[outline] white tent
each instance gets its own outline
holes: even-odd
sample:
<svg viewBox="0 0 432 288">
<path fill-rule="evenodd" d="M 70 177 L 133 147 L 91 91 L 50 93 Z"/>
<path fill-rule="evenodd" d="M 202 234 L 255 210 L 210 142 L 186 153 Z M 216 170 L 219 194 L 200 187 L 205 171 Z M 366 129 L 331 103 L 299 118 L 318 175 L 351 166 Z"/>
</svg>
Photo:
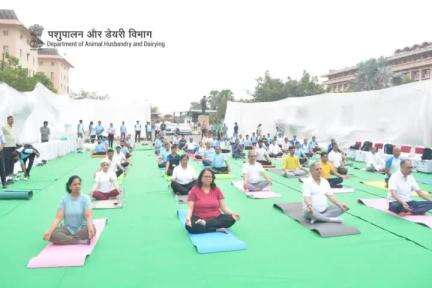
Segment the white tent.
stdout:
<svg viewBox="0 0 432 288">
<path fill-rule="evenodd" d="M 57 95 L 52 92 L 39 83 L 32 92 L 19 92 L 4 83 L 0 83 L 0 126 L 3 126 L 8 115 L 13 115 L 15 119 L 15 126 L 18 137 L 20 143 L 34 143 L 40 141 L 40 136 L 39 129 L 42 125 L 43 121 L 48 121 L 51 132 L 51 139 L 58 139 L 64 136 L 75 137 L 77 124 L 79 119 L 83 120 L 86 128 L 90 121 L 102 121 L 102 124 L 107 128 L 109 123 L 113 123 L 118 134 L 121 121 L 125 121 L 127 127 L 129 132 L 133 132 L 133 126 L 138 119 L 141 122 L 150 121 L 150 104 L 146 99 L 141 100 L 129 101 L 126 99 L 112 99 L 104 101 L 92 100 L 74 100 L 64 95 Z"/>
<path fill-rule="evenodd" d="M 285 128 L 285 134 L 290 136 L 294 134 L 301 138 L 316 135 L 319 141 L 327 141 L 332 138 L 343 144 L 351 144 L 358 140 L 362 141 L 367 140 L 386 143 L 419 145 L 430 146 L 432 142 L 432 133 L 430 125 L 432 118 L 432 79 L 379 90 L 348 93 L 329 93 L 305 97 L 288 98 L 273 102 L 249 103 L 232 102 L 228 103 L 225 121 L 231 135 L 235 121 L 239 126 L 239 133 L 245 134 L 254 132 L 258 124 L 262 122 L 263 132 L 275 134 L 277 123 Z"/>
</svg>

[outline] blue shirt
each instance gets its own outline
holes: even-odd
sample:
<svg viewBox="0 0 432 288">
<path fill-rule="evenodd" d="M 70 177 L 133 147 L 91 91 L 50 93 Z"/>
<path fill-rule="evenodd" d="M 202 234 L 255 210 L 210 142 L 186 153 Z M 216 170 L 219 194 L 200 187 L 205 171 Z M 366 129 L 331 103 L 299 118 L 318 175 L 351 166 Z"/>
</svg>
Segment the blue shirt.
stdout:
<svg viewBox="0 0 432 288">
<path fill-rule="evenodd" d="M 215 153 L 214 149 L 212 148 L 208 149 L 207 148 L 204 152 L 204 159 L 211 160 L 212 160 Z"/>
<path fill-rule="evenodd" d="M 84 195 L 82 194 L 76 198 L 74 198 L 69 194 L 62 199 L 59 205 L 59 209 L 63 209 L 64 214 L 64 218 L 63 220 L 64 226 L 68 229 L 71 234 L 75 234 L 79 230 L 87 225 L 87 222 L 85 218 L 85 211 L 91 208 L 91 201 L 88 195 Z"/>
<path fill-rule="evenodd" d="M 158 137 L 155 141 L 154 145 L 156 149 L 160 149 L 162 146 L 162 142 Z"/>
<path fill-rule="evenodd" d="M 103 133 L 104 129 L 104 128 L 103 126 L 98 124 L 95 128 L 95 132 L 97 135 L 101 135 Z"/>
<path fill-rule="evenodd" d="M 251 139 L 245 139 L 243 145 L 246 147 L 251 147 L 252 146 L 252 142 Z"/>
<path fill-rule="evenodd" d="M 252 136 L 251 139 L 252 144 L 256 144 L 257 142 L 257 137 L 256 136 Z"/>
<path fill-rule="evenodd" d="M 126 133 L 126 126 L 125 125 L 121 125 L 120 130 L 121 133 Z"/>
<path fill-rule="evenodd" d="M 385 168 L 389 170 L 392 174 L 396 172 L 400 169 L 400 158 L 396 158 L 393 156 L 392 155 L 385 163 Z"/>
<path fill-rule="evenodd" d="M 225 154 L 224 156 L 221 152 L 220 154 L 214 154 L 212 161 L 212 167 L 217 168 L 219 168 L 226 167 L 225 158 Z"/>
<path fill-rule="evenodd" d="M 169 154 L 170 154 L 170 152 L 166 150 L 166 149 L 162 147 L 160 151 L 160 154 L 163 161 L 166 162 Z"/>
<path fill-rule="evenodd" d="M 95 148 L 95 152 L 97 153 L 106 152 L 106 148 L 104 144 L 102 143 L 98 144 L 97 144 Z"/>
</svg>

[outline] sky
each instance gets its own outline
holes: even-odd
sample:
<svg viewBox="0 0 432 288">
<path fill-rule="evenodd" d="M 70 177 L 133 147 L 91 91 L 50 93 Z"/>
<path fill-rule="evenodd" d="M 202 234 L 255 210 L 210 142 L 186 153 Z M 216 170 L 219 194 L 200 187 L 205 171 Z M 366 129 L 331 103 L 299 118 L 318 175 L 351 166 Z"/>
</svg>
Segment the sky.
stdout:
<svg viewBox="0 0 432 288">
<path fill-rule="evenodd" d="M 37 23 L 46 28 L 41 40 L 49 40 L 47 30 L 77 30 L 133 28 L 153 31 L 153 41 L 166 41 L 166 48 L 59 48 L 60 53 L 74 66 L 70 73 L 70 86 L 72 90 L 97 91 L 127 101 L 134 99 L 145 99 L 165 113 L 188 110 L 192 101 L 197 101 L 213 89 L 231 89 L 236 99 L 247 98 L 254 89 L 257 77 L 262 76 L 267 69 L 272 76 L 284 79 L 301 77 L 303 69 L 316 76 L 322 76 L 330 70 L 347 67 L 372 57 L 389 56 L 397 49 L 432 40 L 430 15 L 432 1 L 412 0 L 408 2 L 397 1 L 345 0 L 311 1 L 277 1 L 273 0 L 253 1 L 194 1 L 190 0 L 174 1 L 161 0 L 155 1 L 62 1 L 40 0 L 36 1 L 2 0 L 1 9 L 13 9 L 22 23 L 27 26 Z"/>
</svg>

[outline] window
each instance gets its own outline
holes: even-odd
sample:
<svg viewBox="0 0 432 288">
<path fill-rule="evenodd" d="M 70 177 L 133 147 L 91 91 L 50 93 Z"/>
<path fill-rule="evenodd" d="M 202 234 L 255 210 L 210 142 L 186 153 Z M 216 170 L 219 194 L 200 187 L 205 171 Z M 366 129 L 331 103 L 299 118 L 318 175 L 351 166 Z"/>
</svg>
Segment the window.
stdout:
<svg viewBox="0 0 432 288">
<path fill-rule="evenodd" d="M 3 45 L 3 52 L 6 54 L 10 53 L 9 52 L 9 48 L 6 44 L 4 47 Z"/>
<path fill-rule="evenodd" d="M 426 69 L 422 70 L 422 80 L 425 80 L 430 79 L 430 69 Z"/>
<path fill-rule="evenodd" d="M 54 78 L 54 74 L 52 71 L 50 74 L 50 78 L 53 82 Z"/>
<path fill-rule="evenodd" d="M 8 30 L 3 30 L 3 34 L 4 36 L 8 36 Z"/>
<path fill-rule="evenodd" d="M 412 71 L 411 74 L 411 79 L 415 81 L 421 80 L 419 78 L 419 71 Z"/>
</svg>

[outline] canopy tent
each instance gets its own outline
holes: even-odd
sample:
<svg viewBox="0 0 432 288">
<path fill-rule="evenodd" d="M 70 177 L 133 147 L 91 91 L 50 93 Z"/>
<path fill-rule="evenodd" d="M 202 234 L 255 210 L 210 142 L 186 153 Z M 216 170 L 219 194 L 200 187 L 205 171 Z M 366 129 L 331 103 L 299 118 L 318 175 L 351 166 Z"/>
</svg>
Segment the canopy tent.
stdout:
<svg viewBox="0 0 432 288">
<path fill-rule="evenodd" d="M 121 121 L 125 121 L 127 127 L 128 133 L 132 132 L 134 124 L 138 120 L 142 123 L 150 120 L 150 104 L 146 99 L 141 100 L 127 101 L 123 99 L 112 99 L 103 101 L 86 99 L 80 100 L 74 100 L 65 95 L 56 95 L 41 84 L 38 84 L 32 92 L 19 92 L 4 83 L 0 83 L 0 126 L 4 126 L 7 115 L 13 115 L 15 119 L 15 128 L 20 143 L 34 143 L 40 141 L 40 134 L 39 129 L 42 125 L 43 121 L 48 121 L 51 132 L 51 139 L 58 139 L 64 136 L 75 137 L 77 124 L 81 118 L 84 122 L 86 130 L 90 121 L 96 122 L 100 120 L 106 129 L 110 123 L 113 123 L 118 134 Z"/>
<path fill-rule="evenodd" d="M 230 135 L 232 135 L 234 123 L 238 122 L 240 134 L 251 134 L 261 122 L 264 133 L 276 134 L 276 125 L 283 128 L 287 136 L 297 135 L 301 138 L 315 135 L 319 141 L 328 141 L 332 138 L 343 144 L 350 144 L 358 140 L 369 140 L 375 142 L 431 146 L 432 140 L 432 132 L 430 126 L 432 118 L 432 79 L 379 90 L 347 93 L 329 93 L 305 97 L 287 98 L 279 101 L 254 103 L 228 102 L 225 119 L 225 123 L 229 128 Z"/>
</svg>

